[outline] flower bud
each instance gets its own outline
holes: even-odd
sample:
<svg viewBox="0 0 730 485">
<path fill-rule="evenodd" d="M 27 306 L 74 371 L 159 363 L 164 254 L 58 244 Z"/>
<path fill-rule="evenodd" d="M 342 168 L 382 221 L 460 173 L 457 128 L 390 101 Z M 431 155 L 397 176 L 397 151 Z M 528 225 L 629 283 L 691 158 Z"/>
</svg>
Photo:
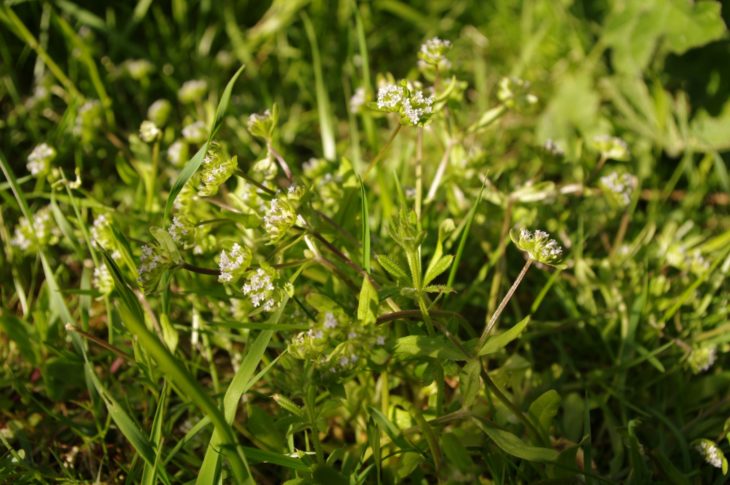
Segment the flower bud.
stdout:
<svg viewBox="0 0 730 485">
<path fill-rule="evenodd" d="M 247 126 L 250 133 L 254 136 L 268 141 L 272 138 L 278 122 L 278 107 L 275 103 L 271 109 L 259 114 L 254 113 L 249 116 L 247 122 Z"/>
<path fill-rule="evenodd" d="M 161 132 L 157 126 L 152 121 L 146 120 L 141 123 L 139 131 L 140 137 L 143 141 L 147 143 L 151 143 L 157 140 L 161 136 Z"/>
<path fill-rule="evenodd" d="M 194 121 L 196 122 L 187 125 L 183 128 L 182 133 L 184 140 L 192 144 L 201 144 L 207 139 L 208 135 L 208 130 L 204 122 L 200 121 Z"/>
<path fill-rule="evenodd" d="M 171 103 L 165 99 L 158 99 L 150 105 L 147 111 L 147 118 L 155 124 L 160 127 L 165 125 L 168 119 L 172 109 Z"/>
<path fill-rule="evenodd" d="M 203 80 L 189 80 L 182 85 L 178 92 L 178 98 L 180 102 L 187 104 L 201 100 L 207 91 L 208 87 L 207 82 Z"/>
</svg>

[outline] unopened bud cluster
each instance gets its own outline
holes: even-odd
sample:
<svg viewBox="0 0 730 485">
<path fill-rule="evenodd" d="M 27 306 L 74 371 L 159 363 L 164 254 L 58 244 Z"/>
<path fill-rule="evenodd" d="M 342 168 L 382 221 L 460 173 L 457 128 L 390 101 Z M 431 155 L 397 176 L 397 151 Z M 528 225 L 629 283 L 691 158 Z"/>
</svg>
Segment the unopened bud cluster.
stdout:
<svg viewBox="0 0 730 485">
<path fill-rule="evenodd" d="M 527 252 L 531 260 L 555 267 L 561 267 L 564 257 L 564 253 L 563 249 L 557 241 L 551 238 L 547 232 L 540 230 L 531 231 L 524 228 L 518 230 L 514 229 L 510 232 L 510 236 L 515 245 L 521 250 Z"/>
</svg>

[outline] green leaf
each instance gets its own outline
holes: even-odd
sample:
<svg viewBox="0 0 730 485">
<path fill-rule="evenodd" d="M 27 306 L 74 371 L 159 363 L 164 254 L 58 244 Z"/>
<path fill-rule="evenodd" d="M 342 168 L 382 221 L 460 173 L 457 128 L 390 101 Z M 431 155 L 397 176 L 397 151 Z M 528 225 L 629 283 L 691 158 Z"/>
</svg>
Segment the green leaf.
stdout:
<svg viewBox="0 0 730 485">
<path fill-rule="evenodd" d="M 480 190 L 479 195 L 470 209 L 465 222 L 454 259 L 446 285 L 449 287 L 453 287 L 458 267 L 462 257 L 467 239 L 478 207 L 482 199 L 482 196 L 484 192 L 485 185 L 483 184 Z"/>
<path fill-rule="evenodd" d="M 37 357 L 34 351 L 34 346 L 30 334 L 27 323 L 21 320 L 15 316 L 3 310 L 0 314 L 0 327 L 7 335 L 9 339 L 15 342 L 20 353 L 27 362 L 33 365 L 37 365 Z"/>
<path fill-rule="evenodd" d="M 483 347 L 479 350 L 479 356 L 489 355 L 498 351 L 505 347 L 508 344 L 519 336 L 530 321 L 530 316 L 528 316 L 509 329 L 495 336 L 489 338 Z"/>
<path fill-rule="evenodd" d="M 549 431 L 552 421 L 557 414 L 561 402 L 560 395 L 554 390 L 552 389 L 547 391 L 537 398 L 530 406 L 528 411 L 535 419 L 546 433 Z"/>
<path fill-rule="evenodd" d="M 377 292 L 367 277 L 363 277 L 363 281 L 359 297 L 357 316 L 360 321 L 364 323 L 374 323 L 377 318 L 378 305 L 379 301 Z"/>
<path fill-rule="evenodd" d="M 406 272 L 400 265 L 387 256 L 383 255 L 378 255 L 376 258 L 378 262 L 383 268 L 387 272 L 397 280 L 399 281 L 408 279 Z"/>
<path fill-rule="evenodd" d="M 467 356 L 457 347 L 452 343 L 446 337 L 440 336 L 431 337 L 422 335 L 410 335 L 409 336 L 398 338 L 394 351 L 397 356 L 408 358 L 420 358 L 427 357 L 442 360 L 449 360 L 460 361 L 467 360 Z"/>
<path fill-rule="evenodd" d="M 550 462 L 556 460 L 559 454 L 556 450 L 550 448 L 536 447 L 530 445 L 512 433 L 495 427 L 490 424 L 475 421 L 478 425 L 497 446 L 509 455 L 532 462 Z"/>
<path fill-rule="evenodd" d="M 177 196 L 187 182 L 199 168 L 204 159 L 211 141 L 220 127 L 224 115 L 230 101 L 233 86 L 245 67 L 242 65 L 232 77 L 225 88 L 217 107 L 213 124 L 207 141 L 201 147 L 198 151 L 186 164 L 180 172 L 171 189 L 166 204 L 164 214 L 164 220 L 168 220 L 172 207 Z"/>
<path fill-rule="evenodd" d="M 357 178 L 359 183 L 361 200 L 361 236 L 362 258 L 362 266 L 367 273 L 370 273 L 371 269 L 371 244 L 370 229 L 369 212 L 367 196 L 362 179 L 358 176 Z"/>
<path fill-rule="evenodd" d="M 436 278 L 450 267 L 453 261 L 454 257 L 451 255 L 447 255 L 442 257 L 437 261 L 432 260 L 427 269 L 425 277 L 423 283 L 424 286 L 428 286 L 430 282 Z"/>
</svg>

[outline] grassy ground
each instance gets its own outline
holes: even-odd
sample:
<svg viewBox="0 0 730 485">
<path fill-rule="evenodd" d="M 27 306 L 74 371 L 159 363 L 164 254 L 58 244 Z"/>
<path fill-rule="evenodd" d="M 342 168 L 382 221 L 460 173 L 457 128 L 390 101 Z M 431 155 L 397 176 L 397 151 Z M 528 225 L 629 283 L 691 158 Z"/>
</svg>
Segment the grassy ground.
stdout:
<svg viewBox="0 0 730 485">
<path fill-rule="evenodd" d="M 725 483 L 730 442 L 729 304 L 730 234 L 728 159 L 730 132 L 729 10 L 716 1 L 655 0 L 643 2 L 519 1 L 399 1 L 141 2 L 10 2 L 0 7 L 0 198 L 0 482 L 83 483 Z"/>
</svg>

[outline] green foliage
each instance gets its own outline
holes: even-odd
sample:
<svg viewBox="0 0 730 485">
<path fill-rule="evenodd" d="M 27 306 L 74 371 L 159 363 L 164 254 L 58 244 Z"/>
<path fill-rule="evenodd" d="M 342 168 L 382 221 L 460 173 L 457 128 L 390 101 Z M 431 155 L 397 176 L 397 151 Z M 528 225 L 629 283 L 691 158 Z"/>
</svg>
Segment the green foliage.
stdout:
<svg viewBox="0 0 730 485">
<path fill-rule="evenodd" d="M 0 483 L 234 483 L 720 483 L 727 479 L 730 444 L 728 274 L 730 270 L 729 90 L 727 12 L 719 1 L 404 1 L 136 2 L 130 6 L 60 2 L 13 2 L 0 8 L 0 201 L 0 414 Z"/>
</svg>

